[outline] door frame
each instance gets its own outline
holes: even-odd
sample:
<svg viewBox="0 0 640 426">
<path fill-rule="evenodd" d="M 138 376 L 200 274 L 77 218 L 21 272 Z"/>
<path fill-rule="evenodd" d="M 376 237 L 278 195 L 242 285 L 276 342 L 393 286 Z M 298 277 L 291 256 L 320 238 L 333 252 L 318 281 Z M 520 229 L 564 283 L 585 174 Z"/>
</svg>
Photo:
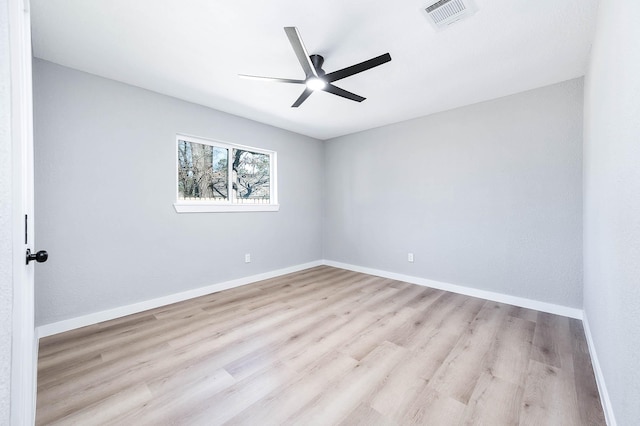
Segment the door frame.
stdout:
<svg viewBox="0 0 640 426">
<path fill-rule="evenodd" d="M 13 297 L 11 379 L 11 425 L 33 425 L 35 420 L 36 383 L 37 369 L 37 339 L 35 335 L 34 312 L 34 285 L 33 281 L 34 265 L 25 265 L 25 252 L 28 247 L 33 248 L 33 231 L 34 227 L 33 212 L 34 201 L 33 156 L 33 121 L 31 33 L 29 0 L 8 0 L 9 35 L 11 70 L 11 125 L 12 173 L 13 271 Z M 25 226 L 29 229 L 28 235 Z"/>
</svg>

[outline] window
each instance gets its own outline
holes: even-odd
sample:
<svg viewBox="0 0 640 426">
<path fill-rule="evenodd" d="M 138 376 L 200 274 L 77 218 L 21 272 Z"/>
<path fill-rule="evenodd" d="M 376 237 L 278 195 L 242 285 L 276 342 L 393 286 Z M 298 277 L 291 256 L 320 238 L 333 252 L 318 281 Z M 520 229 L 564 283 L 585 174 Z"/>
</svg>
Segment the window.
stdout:
<svg viewBox="0 0 640 426">
<path fill-rule="evenodd" d="M 278 211 L 276 183 L 276 152 L 187 136 L 177 135 L 177 200 L 174 205 L 177 212 L 274 211 Z"/>
</svg>

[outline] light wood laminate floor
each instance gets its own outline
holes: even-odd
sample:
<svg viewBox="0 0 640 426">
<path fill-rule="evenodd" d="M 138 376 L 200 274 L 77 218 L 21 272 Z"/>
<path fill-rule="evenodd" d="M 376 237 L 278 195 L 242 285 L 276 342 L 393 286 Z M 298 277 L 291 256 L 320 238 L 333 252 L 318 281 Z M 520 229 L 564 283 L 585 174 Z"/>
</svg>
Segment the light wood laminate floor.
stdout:
<svg viewBox="0 0 640 426">
<path fill-rule="evenodd" d="M 198 425 L 238 424 L 247 425 L 409 425 L 605 425 L 581 321 L 339 269 L 322 266 L 41 339 L 38 366 L 37 424 Z"/>
</svg>

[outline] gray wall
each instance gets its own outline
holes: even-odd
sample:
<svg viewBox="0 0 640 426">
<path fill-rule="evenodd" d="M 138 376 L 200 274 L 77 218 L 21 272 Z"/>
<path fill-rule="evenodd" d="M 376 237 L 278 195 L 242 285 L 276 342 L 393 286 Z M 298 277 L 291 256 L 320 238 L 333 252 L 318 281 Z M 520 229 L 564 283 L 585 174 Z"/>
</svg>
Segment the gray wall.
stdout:
<svg viewBox="0 0 640 426">
<path fill-rule="evenodd" d="M 40 325 L 238 278 L 321 259 L 322 163 L 322 142 L 306 137 L 40 60 L 34 60 L 35 171 L 36 229 L 39 247 L 49 251 L 51 259 L 36 272 L 36 324 Z M 176 132 L 275 150 L 278 154 L 280 212 L 176 214 L 172 204 L 175 200 Z M 244 253 L 252 253 L 252 263 L 244 264 Z"/>
<path fill-rule="evenodd" d="M 0 0 L 0 424 L 5 425 L 10 423 L 10 389 L 12 333 L 12 258 L 12 225 L 11 221 L 12 201 L 11 124 L 11 107 L 10 86 L 11 82 L 9 52 L 8 13 L 8 0 Z"/>
<path fill-rule="evenodd" d="M 325 179 L 324 254 L 325 259 L 394 272 L 577 308 L 582 307 L 582 78 L 552 86 L 327 141 L 325 147 Z M 415 263 L 407 263 L 407 252 L 415 253 Z"/>
<path fill-rule="evenodd" d="M 592 56 L 585 84 L 584 241 L 584 308 L 618 425 L 637 425 L 640 419 L 640 253 L 640 28 L 637 24 L 640 13 L 640 3 L 636 0 L 602 0 L 600 5 Z"/>
</svg>

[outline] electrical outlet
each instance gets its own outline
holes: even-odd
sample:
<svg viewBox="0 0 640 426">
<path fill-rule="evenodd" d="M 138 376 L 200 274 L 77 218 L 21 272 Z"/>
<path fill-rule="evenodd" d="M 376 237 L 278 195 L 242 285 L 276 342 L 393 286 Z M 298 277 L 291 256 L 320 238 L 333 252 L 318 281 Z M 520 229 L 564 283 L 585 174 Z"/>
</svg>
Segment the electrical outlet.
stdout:
<svg viewBox="0 0 640 426">
<path fill-rule="evenodd" d="M 408 262 L 414 262 L 414 254 L 412 253 L 408 253 Z"/>
<path fill-rule="evenodd" d="M 251 256 L 248 252 L 246 255 L 245 253 L 245 263 L 250 263 L 251 261 Z"/>
</svg>

